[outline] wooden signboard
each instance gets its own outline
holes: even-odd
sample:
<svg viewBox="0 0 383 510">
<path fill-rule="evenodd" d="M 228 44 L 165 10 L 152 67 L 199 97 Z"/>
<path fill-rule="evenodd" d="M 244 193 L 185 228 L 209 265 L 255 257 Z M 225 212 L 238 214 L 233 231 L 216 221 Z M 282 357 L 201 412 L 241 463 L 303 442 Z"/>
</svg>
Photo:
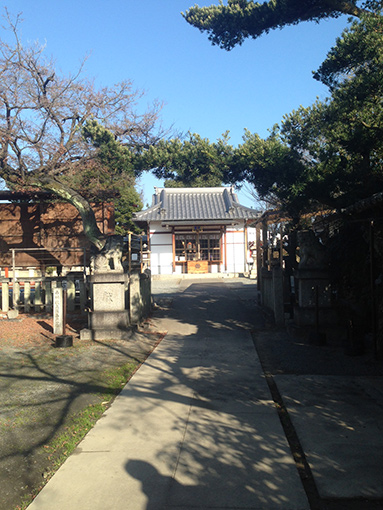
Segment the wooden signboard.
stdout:
<svg viewBox="0 0 383 510">
<path fill-rule="evenodd" d="M 206 260 L 202 261 L 188 261 L 187 264 L 187 272 L 191 274 L 197 274 L 208 273 L 208 262 L 209 261 Z"/>
</svg>

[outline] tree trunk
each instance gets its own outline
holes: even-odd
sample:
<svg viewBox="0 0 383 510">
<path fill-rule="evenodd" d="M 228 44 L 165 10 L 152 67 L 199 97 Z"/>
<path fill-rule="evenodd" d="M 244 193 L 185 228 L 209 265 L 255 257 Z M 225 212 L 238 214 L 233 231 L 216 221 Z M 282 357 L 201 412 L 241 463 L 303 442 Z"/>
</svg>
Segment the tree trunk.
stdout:
<svg viewBox="0 0 383 510">
<path fill-rule="evenodd" d="M 73 205 L 80 213 L 83 223 L 84 232 L 90 242 L 96 246 L 101 251 L 106 242 L 106 237 L 98 228 L 94 212 L 87 200 L 86 200 L 74 190 L 67 186 L 52 178 L 46 177 L 41 178 L 33 178 L 33 184 L 53 193 L 65 201 Z"/>
</svg>

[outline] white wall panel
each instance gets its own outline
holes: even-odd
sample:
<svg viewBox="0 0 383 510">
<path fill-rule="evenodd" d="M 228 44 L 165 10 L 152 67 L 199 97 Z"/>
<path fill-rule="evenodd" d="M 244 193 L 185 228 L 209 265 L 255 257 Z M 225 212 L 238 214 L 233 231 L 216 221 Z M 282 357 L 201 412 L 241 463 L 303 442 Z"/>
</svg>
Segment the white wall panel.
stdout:
<svg viewBox="0 0 383 510">
<path fill-rule="evenodd" d="M 153 233 L 155 234 L 151 235 L 150 240 L 151 246 L 170 246 L 170 249 L 172 249 L 172 235 L 168 233 Z"/>
<path fill-rule="evenodd" d="M 151 222 L 150 227 L 150 232 L 151 234 L 157 232 L 165 232 L 169 233 L 169 228 L 166 227 L 161 225 L 161 222 Z"/>
<path fill-rule="evenodd" d="M 171 231 L 162 226 L 160 222 L 151 223 L 150 230 L 151 268 L 153 274 L 172 274 L 173 270 L 172 235 Z M 226 242 L 226 251 L 227 261 L 226 259 L 227 272 L 232 273 L 241 273 L 248 269 L 246 262 L 247 251 L 244 245 L 245 237 L 243 225 L 235 225 L 237 226 L 227 227 L 225 236 Z M 255 229 L 249 227 L 248 232 L 248 242 L 255 240 Z M 218 266 L 212 265 L 209 270 L 213 272 L 218 271 Z M 225 265 L 223 264 L 220 270 L 225 271 Z M 182 270 L 178 266 L 175 272 Z M 224 247 L 222 247 L 224 254 Z"/>
<path fill-rule="evenodd" d="M 152 274 L 172 274 L 173 255 L 172 250 L 172 233 L 157 225 L 156 228 L 151 227 L 150 245 L 151 255 L 151 266 Z"/>
<path fill-rule="evenodd" d="M 245 271 L 245 259 L 244 242 L 245 238 L 243 230 L 236 230 L 236 231 L 228 229 L 226 233 L 226 242 L 227 264 L 227 271 L 231 273 L 237 273 Z"/>
</svg>

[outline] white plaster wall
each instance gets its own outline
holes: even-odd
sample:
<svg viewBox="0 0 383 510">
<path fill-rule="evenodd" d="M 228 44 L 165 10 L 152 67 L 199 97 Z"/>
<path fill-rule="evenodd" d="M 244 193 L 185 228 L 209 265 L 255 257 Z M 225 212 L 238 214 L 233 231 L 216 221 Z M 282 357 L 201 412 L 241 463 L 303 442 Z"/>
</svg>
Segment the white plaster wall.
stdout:
<svg viewBox="0 0 383 510">
<path fill-rule="evenodd" d="M 173 255 L 172 250 L 172 234 L 170 230 L 161 226 L 161 223 L 152 223 L 150 230 L 151 269 L 152 274 L 172 274 Z M 243 224 L 236 226 L 227 228 L 226 235 L 227 273 L 239 273 L 248 270 L 247 259 L 247 252 L 244 247 L 245 237 Z M 255 239 L 255 229 L 248 229 L 248 241 Z M 213 273 L 218 271 L 218 266 L 212 265 L 210 269 Z M 221 267 L 221 271 L 225 270 L 224 263 Z M 176 272 L 181 271 L 181 268 L 176 267 Z"/>
<path fill-rule="evenodd" d="M 226 243 L 227 265 L 227 272 L 232 273 L 236 273 L 245 271 L 245 253 L 244 244 L 245 238 L 244 231 L 243 227 L 239 226 L 231 228 L 227 228 L 226 233 Z"/>
<path fill-rule="evenodd" d="M 160 223 L 153 223 L 150 227 L 150 239 L 151 261 L 151 268 L 152 274 L 172 274 L 173 255 L 172 252 L 172 233 L 164 227 L 162 227 Z"/>
<path fill-rule="evenodd" d="M 210 267 L 210 272 L 213 273 L 218 273 L 219 265 L 217 264 L 212 264 Z"/>
</svg>

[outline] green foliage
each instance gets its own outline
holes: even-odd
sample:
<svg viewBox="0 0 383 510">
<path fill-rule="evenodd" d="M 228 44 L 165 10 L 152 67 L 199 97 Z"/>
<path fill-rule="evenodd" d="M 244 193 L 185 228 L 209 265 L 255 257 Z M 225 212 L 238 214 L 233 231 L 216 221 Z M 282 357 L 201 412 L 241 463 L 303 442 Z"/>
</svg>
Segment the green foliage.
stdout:
<svg viewBox="0 0 383 510">
<path fill-rule="evenodd" d="M 140 195 L 133 186 L 127 186 L 121 189 L 120 194 L 114 201 L 115 211 L 116 233 L 117 234 L 125 236 L 129 232 L 141 233 L 141 231 L 132 221 L 132 215 L 142 209 L 143 203 Z"/>
<path fill-rule="evenodd" d="M 303 162 L 298 152 L 292 149 L 282 140 L 276 127 L 268 139 L 262 139 L 256 134 L 245 131 L 242 144 L 235 150 L 229 175 L 231 182 L 241 181 L 245 180 L 255 187 L 260 199 L 267 201 L 272 206 L 281 207 L 294 218 L 299 218 L 307 207 L 307 202 L 305 193 L 310 171 L 310 167 Z"/>
<path fill-rule="evenodd" d="M 361 7 L 356 6 L 357 0 L 271 0 L 267 2 L 260 3 L 249 0 L 228 0 L 227 5 L 220 1 L 219 5 L 204 7 L 193 6 L 183 15 L 187 22 L 193 26 L 207 32 L 212 43 L 230 51 L 234 46 L 242 44 L 245 39 L 249 37 L 254 39 L 268 32 L 273 29 L 282 28 L 287 25 L 294 25 L 304 21 L 319 21 L 326 18 L 333 18 L 345 14 L 358 17 L 368 9 L 375 10 L 383 3 L 377 0 L 361 2 Z"/>
<path fill-rule="evenodd" d="M 383 94 L 383 17 L 377 14 L 362 15 L 361 19 L 344 32 L 314 76 L 330 87 L 332 97 L 322 108 L 321 114 L 317 121 L 320 129 L 320 136 L 327 142 L 321 156 L 323 170 L 337 177 L 338 183 L 338 205 L 346 206 L 361 198 L 365 198 L 383 189 L 383 110 L 382 106 Z"/>
<path fill-rule="evenodd" d="M 374 15 L 362 15 L 361 20 L 353 23 L 350 28 L 345 29 L 342 36 L 337 39 L 336 44 L 329 52 L 326 59 L 314 74 L 314 78 L 320 81 L 329 87 L 331 91 L 338 89 L 352 83 L 354 87 L 359 85 L 363 80 L 363 87 L 369 85 L 368 90 L 358 90 L 365 97 L 371 92 L 376 84 L 380 84 L 381 72 L 382 46 L 382 17 L 377 13 Z"/>
<path fill-rule="evenodd" d="M 83 129 L 83 137 L 98 150 L 96 154 L 98 164 L 102 167 L 107 167 L 110 174 L 117 177 L 122 175 L 126 177 L 134 178 L 133 155 L 132 151 L 120 143 L 110 131 L 93 119 L 88 121 L 87 121 Z"/>
<path fill-rule="evenodd" d="M 162 140 L 147 150 L 136 161 L 140 168 L 148 170 L 152 169 L 157 178 L 165 178 L 165 187 L 210 187 L 221 186 L 230 165 L 230 159 L 233 151 L 232 147 L 228 142 L 229 138 L 227 132 L 218 141 L 213 143 L 197 134 L 189 134 L 185 141 L 178 138 L 167 140 Z"/>
<path fill-rule="evenodd" d="M 117 234 L 124 235 L 129 231 L 135 231 L 137 228 L 131 219 L 133 214 L 142 209 L 143 204 L 140 195 L 135 189 L 134 153 L 118 141 L 109 130 L 94 120 L 90 120 L 84 125 L 83 134 L 86 141 L 95 148 L 94 155 L 80 166 L 75 167 L 67 175 L 62 177 L 62 181 L 74 188 L 84 197 L 91 202 L 109 202 L 114 204 L 115 211 L 116 229 Z"/>
<path fill-rule="evenodd" d="M 376 13 L 364 15 L 342 34 L 315 75 L 315 77 L 330 87 L 331 97 L 322 102 L 318 101 L 308 108 L 302 106 L 283 118 L 280 126 L 275 126 L 270 136 L 263 141 L 258 135 L 245 134 L 244 143 L 235 150 L 230 175 L 232 181 L 246 179 L 254 185 L 260 197 L 280 206 L 293 217 L 298 218 L 304 213 L 319 208 L 344 208 L 383 189 L 383 18 Z"/>
</svg>

